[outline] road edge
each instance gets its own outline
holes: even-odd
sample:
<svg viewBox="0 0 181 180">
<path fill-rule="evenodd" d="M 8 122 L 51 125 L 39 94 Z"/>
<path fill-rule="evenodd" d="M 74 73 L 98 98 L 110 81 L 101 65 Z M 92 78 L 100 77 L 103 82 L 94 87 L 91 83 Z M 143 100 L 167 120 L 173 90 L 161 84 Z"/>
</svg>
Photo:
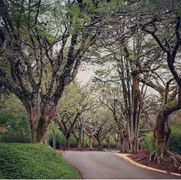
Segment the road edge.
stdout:
<svg viewBox="0 0 181 180">
<path fill-rule="evenodd" d="M 79 177 L 78 179 L 83 179 L 81 172 L 73 165 L 66 160 L 62 155 L 62 150 L 58 151 L 60 150 L 55 150 L 56 153 L 62 157 L 65 161 L 73 166 L 74 169 L 75 167 L 75 171 L 76 170 Z"/>
<path fill-rule="evenodd" d="M 144 165 L 141 164 L 136 162 L 127 156 L 130 154 L 113 153 L 118 156 L 125 161 L 137 166 L 143 168 L 155 171 L 164 173 L 173 175 L 181 177 L 181 174 L 170 172 L 165 171 L 163 170 L 157 169 Z"/>
</svg>

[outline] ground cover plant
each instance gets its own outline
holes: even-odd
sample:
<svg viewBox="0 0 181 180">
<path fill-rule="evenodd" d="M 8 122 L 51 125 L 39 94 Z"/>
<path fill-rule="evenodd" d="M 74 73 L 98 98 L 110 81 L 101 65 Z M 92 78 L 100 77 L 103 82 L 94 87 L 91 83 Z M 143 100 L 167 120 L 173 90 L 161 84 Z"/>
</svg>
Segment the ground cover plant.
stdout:
<svg viewBox="0 0 181 180">
<path fill-rule="evenodd" d="M 69 164 L 62 159 L 51 147 L 47 145 L 37 144 L 12 143 L 11 143 L 0 143 L 0 178 L 4 179 L 45 179 L 43 178 L 50 179 L 74 179 L 79 177 L 78 172 Z"/>
</svg>

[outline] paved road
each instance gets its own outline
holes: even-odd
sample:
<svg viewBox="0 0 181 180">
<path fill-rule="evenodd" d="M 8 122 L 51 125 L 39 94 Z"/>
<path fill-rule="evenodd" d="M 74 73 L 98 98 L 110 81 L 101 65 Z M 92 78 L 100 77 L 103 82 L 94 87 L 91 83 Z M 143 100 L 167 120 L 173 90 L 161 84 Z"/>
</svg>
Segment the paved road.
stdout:
<svg viewBox="0 0 181 180">
<path fill-rule="evenodd" d="M 126 162 L 111 152 L 95 152 L 97 151 L 91 152 L 90 152 L 68 151 L 66 151 L 62 153 L 63 158 L 69 162 L 80 171 L 81 174 L 83 179 L 175 179 L 179 179 L 179 177 L 163 173 L 161 173 L 141 168 Z"/>
</svg>

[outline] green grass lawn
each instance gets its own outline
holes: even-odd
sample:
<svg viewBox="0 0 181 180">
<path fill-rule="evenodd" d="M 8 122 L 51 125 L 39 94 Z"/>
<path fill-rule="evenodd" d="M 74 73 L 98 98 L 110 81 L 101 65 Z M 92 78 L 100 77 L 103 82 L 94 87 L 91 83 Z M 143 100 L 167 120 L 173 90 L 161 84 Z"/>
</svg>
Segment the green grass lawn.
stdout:
<svg viewBox="0 0 181 180">
<path fill-rule="evenodd" d="M 60 157 L 52 148 L 47 145 L 37 144 L 31 144 L 11 143 L 0 143 L 0 179 L 4 178 L 9 179 L 62 179 L 66 179 L 79 178 L 79 175 L 75 168 Z"/>
</svg>

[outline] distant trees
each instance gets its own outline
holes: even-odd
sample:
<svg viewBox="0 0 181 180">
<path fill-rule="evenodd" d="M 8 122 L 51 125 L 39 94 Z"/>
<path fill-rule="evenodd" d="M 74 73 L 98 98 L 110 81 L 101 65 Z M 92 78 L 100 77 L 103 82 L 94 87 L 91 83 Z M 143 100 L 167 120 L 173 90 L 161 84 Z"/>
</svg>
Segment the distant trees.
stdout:
<svg viewBox="0 0 181 180">
<path fill-rule="evenodd" d="M 69 150 L 69 141 L 71 134 L 73 134 L 77 141 L 77 148 L 81 150 L 82 136 L 82 135 L 85 124 L 86 113 L 91 110 L 95 107 L 95 103 L 91 97 L 88 93 L 85 88 L 81 88 L 78 83 L 74 82 L 69 86 L 65 89 L 64 93 L 59 103 L 60 110 L 58 107 L 57 111 L 56 116 L 53 120 L 58 124 L 59 128 L 63 133 L 66 139 L 65 144 L 65 148 Z"/>
</svg>

